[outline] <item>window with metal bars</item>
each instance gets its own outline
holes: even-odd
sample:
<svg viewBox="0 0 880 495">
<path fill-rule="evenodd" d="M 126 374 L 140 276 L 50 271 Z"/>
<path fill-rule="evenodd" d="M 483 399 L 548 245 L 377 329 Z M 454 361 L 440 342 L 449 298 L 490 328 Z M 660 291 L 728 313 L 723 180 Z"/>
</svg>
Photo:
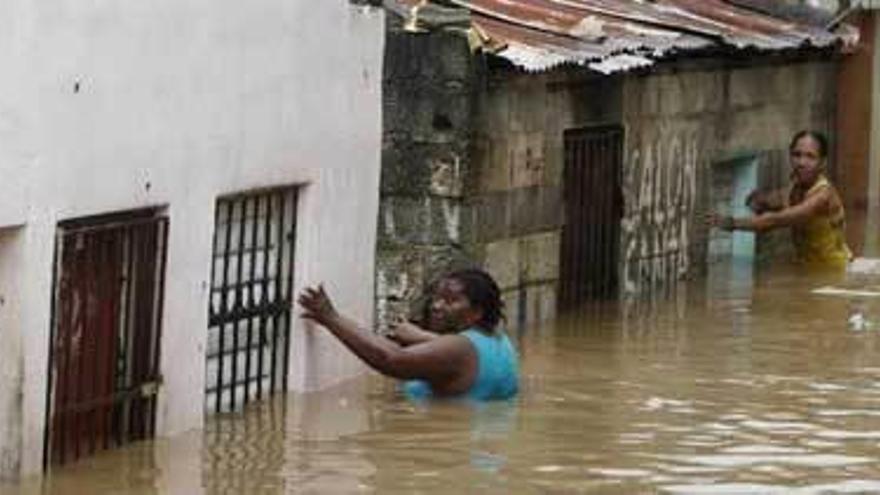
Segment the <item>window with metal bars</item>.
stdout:
<svg viewBox="0 0 880 495">
<path fill-rule="evenodd" d="M 208 412 L 234 411 L 251 402 L 286 389 L 289 354 L 296 215 L 297 190 L 293 187 L 255 192 L 219 198 L 216 205 L 208 334 L 205 407 Z"/>
</svg>

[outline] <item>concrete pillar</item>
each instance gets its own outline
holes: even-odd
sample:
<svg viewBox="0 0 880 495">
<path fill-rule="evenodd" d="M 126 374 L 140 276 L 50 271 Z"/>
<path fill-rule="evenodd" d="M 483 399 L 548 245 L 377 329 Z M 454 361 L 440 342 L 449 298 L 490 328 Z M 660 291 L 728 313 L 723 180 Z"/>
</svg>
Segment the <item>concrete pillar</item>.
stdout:
<svg viewBox="0 0 880 495">
<path fill-rule="evenodd" d="M 383 85 L 383 107 L 384 122 L 381 191 L 377 256 L 376 289 L 376 314 L 380 327 L 391 318 L 411 312 L 417 304 L 410 304 L 421 295 L 427 283 L 441 271 L 469 263 L 467 245 L 471 218 L 467 201 L 468 188 L 474 183 L 470 162 L 473 108 L 473 89 L 476 78 L 474 59 L 464 38 L 440 32 L 416 35 L 401 30 L 396 19 L 388 26 Z"/>
<path fill-rule="evenodd" d="M 23 253 L 23 228 L 14 227 L 0 230 L 0 337 L 3 343 L 0 352 L 0 479 L 16 479 L 19 473 L 21 461 L 22 429 L 22 342 L 20 304 L 22 279 L 17 267 L 21 266 Z"/>
<path fill-rule="evenodd" d="M 871 137 L 869 166 L 868 212 L 865 233 L 866 234 L 864 256 L 877 257 L 880 253 L 880 239 L 878 239 L 878 229 L 880 229 L 880 14 L 878 10 L 872 14 L 874 27 L 873 51 L 874 57 L 873 63 L 872 106 Z"/>
<path fill-rule="evenodd" d="M 53 281 L 53 259 L 55 242 L 56 222 L 55 215 L 48 211 L 40 211 L 32 215 L 24 229 L 24 242 L 25 252 L 19 270 L 22 282 L 21 289 L 22 297 L 20 319 L 20 329 L 22 338 L 23 373 L 22 396 L 22 440 L 21 473 L 25 475 L 37 473 L 42 469 L 48 383 L 48 352 L 51 318 L 51 308 Z"/>
</svg>

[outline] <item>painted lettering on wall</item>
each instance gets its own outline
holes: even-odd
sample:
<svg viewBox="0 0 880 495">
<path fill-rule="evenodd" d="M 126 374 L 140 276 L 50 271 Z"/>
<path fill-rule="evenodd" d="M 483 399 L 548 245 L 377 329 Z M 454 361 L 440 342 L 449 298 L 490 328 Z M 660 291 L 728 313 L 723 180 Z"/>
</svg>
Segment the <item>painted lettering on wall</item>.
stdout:
<svg viewBox="0 0 880 495">
<path fill-rule="evenodd" d="M 697 199 L 697 176 L 699 157 L 699 142 L 696 132 L 669 133 L 661 131 L 656 136 L 636 141 L 629 151 L 629 159 L 624 173 L 623 192 L 626 206 L 622 226 L 623 268 L 623 288 L 625 293 L 634 294 L 664 286 L 680 279 L 687 274 L 691 263 L 689 252 L 691 224 Z"/>
</svg>

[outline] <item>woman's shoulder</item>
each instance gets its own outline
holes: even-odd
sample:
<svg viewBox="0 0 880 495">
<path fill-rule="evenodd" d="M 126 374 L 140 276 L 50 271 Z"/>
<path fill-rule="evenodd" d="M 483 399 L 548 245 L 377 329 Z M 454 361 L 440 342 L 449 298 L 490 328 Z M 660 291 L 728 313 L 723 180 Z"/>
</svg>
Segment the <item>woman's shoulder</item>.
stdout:
<svg viewBox="0 0 880 495">
<path fill-rule="evenodd" d="M 498 328 L 491 332 L 478 327 L 473 327 L 459 334 L 472 343 L 474 346 L 479 347 L 485 345 L 495 345 L 502 344 L 506 342 L 511 342 L 507 334 L 502 328 Z"/>
<path fill-rule="evenodd" d="M 478 326 L 474 326 L 465 330 L 459 334 L 469 338 L 480 339 L 494 339 L 506 335 L 502 329 L 498 328 L 491 330 L 487 330 L 484 328 Z"/>
<path fill-rule="evenodd" d="M 830 180 L 825 176 L 823 175 L 818 177 L 811 187 L 807 188 L 806 196 L 810 196 L 822 193 L 828 194 L 834 191 L 834 187 Z"/>
</svg>

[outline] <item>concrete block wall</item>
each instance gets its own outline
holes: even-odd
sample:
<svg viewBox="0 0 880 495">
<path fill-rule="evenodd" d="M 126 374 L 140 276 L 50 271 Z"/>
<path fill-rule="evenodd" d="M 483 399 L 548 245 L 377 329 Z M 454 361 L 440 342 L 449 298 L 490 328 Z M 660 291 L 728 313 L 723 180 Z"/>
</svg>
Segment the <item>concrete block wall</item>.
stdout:
<svg viewBox="0 0 880 495">
<path fill-rule="evenodd" d="M 509 325 L 516 327 L 527 326 L 555 317 L 560 273 L 560 246 L 564 217 L 564 187 L 563 183 L 564 153 L 563 134 L 568 129 L 619 122 L 619 81 L 615 78 L 596 77 L 573 69 L 538 75 L 498 68 L 490 73 L 479 89 L 473 138 L 475 154 L 472 165 L 477 178 L 477 188 L 471 200 L 474 205 L 475 245 L 484 265 L 496 276 L 503 290 Z"/>
<path fill-rule="evenodd" d="M 508 323 L 513 326 L 536 323 L 552 317 L 556 315 L 557 284 L 559 276 L 559 249 L 560 235 L 558 231 L 552 230 L 535 234 L 530 234 L 497 240 L 483 245 L 484 265 L 495 277 L 502 289 Z"/>
<path fill-rule="evenodd" d="M 724 180 L 712 181 L 713 164 L 737 155 L 754 154 L 760 156 L 759 183 L 761 187 L 783 186 L 788 175 L 785 155 L 791 136 L 800 129 L 809 128 L 828 132 L 832 130 L 835 107 L 835 63 L 830 61 L 765 60 L 751 66 L 732 67 L 718 61 L 710 67 L 627 77 L 623 91 L 623 111 L 626 134 L 624 178 L 625 213 L 622 238 L 622 286 L 627 293 L 639 294 L 700 273 L 706 260 L 707 232 L 702 220 L 715 196 L 723 195 Z M 776 252 L 788 243 L 783 231 L 762 238 L 759 249 L 765 253 Z"/>
</svg>

